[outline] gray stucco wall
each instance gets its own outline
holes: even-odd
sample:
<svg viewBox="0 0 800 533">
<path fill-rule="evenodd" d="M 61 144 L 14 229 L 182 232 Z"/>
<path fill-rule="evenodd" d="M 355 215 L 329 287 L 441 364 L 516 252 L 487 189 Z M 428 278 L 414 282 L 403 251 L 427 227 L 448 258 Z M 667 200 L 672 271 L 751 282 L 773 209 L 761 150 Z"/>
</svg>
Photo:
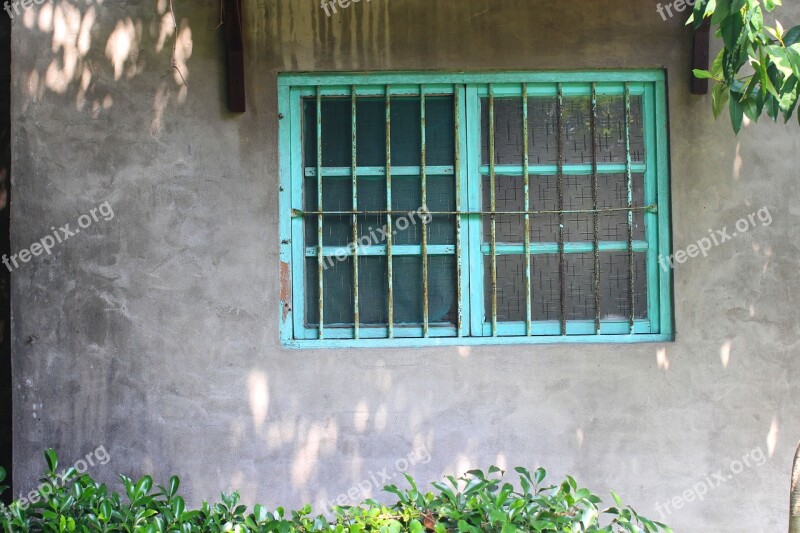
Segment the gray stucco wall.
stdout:
<svg viewBox="0 0 800 533">
<path fill-rule="evenodd" d="M 612 487 L 643 513 L 659 518 L 656 508 L 721 470 L 725 482 L 666 516 L 677 531 L 749 532 L 786 529 L 790 464 L 799 429 L 797 366 L 800 247 L 796 243 L 800 131 L 796 125 L 751 124 L 735 139 L 727 119 L 712 121 L 709 99 L 688 95 L 690 35 L 678 18 L 663 22 L 652 3 L 635 0 L 460 0 L 374 0 L 357 4 L 328 19 L 315 1 L 245 0 L 248 113 L 238 117 L 226 113 L 224 55 L 216 2 L 174 0 L 180 29 L 177 56 L 190 88 L 181 88 L 169 66 L 174 35 L 159 36 L 170 24 L 165 0 L 132 2 L 54 0 L 13 19 L 12 105 L 13 137 L 12 250 L 19 250 L 108 200 L 115 213 L 15 270 L 12 278 L 15 492 L 30 491 L 43 466 L 42 449 L 53 445 L 68 464 L 103 445 L 112 460 L 89 471 L 98 477 L 182 474 L 188 499 L 215 498 L 220 491 L 239 487 L 246 501 L 293 506 L 334 497 L 377 471 L 395 472 L 397 460 L 423 445 L 432 458 L 409 469 L 423 482 L 475 467 L 545 465 L 555 477 L 569 473 L 604 495 Z M 279 317 L 276 76 L 281 71 L 332 70 L 613 68 L 665 66 L 669 71 L 674 249 L 679 249 L 765 206 L 774 219 L 675 269 L 677 341 L 665 345 L 492 347 L 365 351 L 286 351 L 279 345 Z M 800 6 L 784 7 L 785 27 L 800 23 Z M 729 466 L 749 453 L 751 466 L 733 476 Z"/>
</svg>

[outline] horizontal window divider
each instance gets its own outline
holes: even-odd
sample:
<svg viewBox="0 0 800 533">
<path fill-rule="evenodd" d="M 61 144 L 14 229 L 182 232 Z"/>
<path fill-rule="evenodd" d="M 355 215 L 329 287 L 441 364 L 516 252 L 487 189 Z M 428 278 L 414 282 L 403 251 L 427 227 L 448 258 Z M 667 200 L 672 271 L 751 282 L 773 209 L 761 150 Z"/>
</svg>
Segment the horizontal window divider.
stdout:
<svg viewBox="0 0 800 533">
<path fill-rule="evenodd" d="M 420 86 L 406 83 L 404 84 L 390 84 L 389 88 L 390 96 L 399 96 L 420 97 Z M 322 96 L 327 97 L 352 97 L 352 85 L 322 85 Z M 386 85 L 358 85 L 356 88 L 356 93 L 358 97 L 386 97 Z M 426 97 L 431 96 L 453 96 L 453 84 L 425 84 Z M 311 97 L 316 95 L 316 89 L 312 88 L 295 89 L 303 97 Z"/>
<path fill-rule="evenodd" d="M 564 175 L 591 175 L 593 171 L 593 167 L 591 162 L 583 164 L 566 164 L 562 167 Z M 496 175 L 524 176 L 524 165 L 495 165 L 494 169 Z M 597 174 L 621 174 L 625 173 L 627 168 L 625 163 L 612 164 L 606 163 L 600 163 L 597 167 Z M 558 175 L 558 166 L 554 164 L 552 165 L 528 165 L 528 171 L 530 175 Z M 631 169 L 633 173 L 644 173 L 648 170 L 646 164 L 640 163 L 631 164 Z M 490 165 L 481 165 L 478 170 L 483 175 L 490 175 Z"/>
<path fill-rule="evenodd" d="M 415 176 L 419 176 L 423 170 L 420 166 L 391 166 L 391 177 Z M 323 177 L 333 177 L 352 178 L 352 167 L 322 167 L 321 173 Z M 358 178 L 376 176 L 381 177 L 386 175 L 386 166 L 356 167 Z M 454 175 L 454 166 L 426 166 L 425 171 L 428 177 L 435 177 L 438 175 Z M 316 168 L 306 168 L 304 173 L 306 177 L 316 177 L 317 173 Z"/>
<path fill-rule="evenodd" d="M 325 90 L 335 87 L 347 92 L 355 81 L 358 87 L 391 85 L 392 86 L 426 84 L 426 94 L 429 86 L 434 88 L 440 84 L 482 84 L 491 83 L 500 84 L 527 83 L 531 84 L 580 83 L 620 83 L 663 82 L 666 77 L 664 69 L 631 69 L 627 70 L 600 71 L 596 70 L 556 71 L 537 71 L 471 72 L 455 71 L 451 72 L 397 71 L 393 72 L 281 73 L 278 77 L 278 86 L 288 86 L 298 91 L 298 86 L 320 86 Z"/>
<path fill-rule="evenodd" d="M 391 340 L 388 335 L 388 327 L 381 325 L 359 324 L 359 344 L 365 339 L 385 340 L 390 341 L 397 338 L 416 339 L 423 339 L 423 325 L 409 325 L 399 324 L 395 322 L 393 326 L 393 336 Z M 354 326 L 350 325 L 333 325 L 325 323 L 325 338 L 326 342 L 330 339 L 354 340 Z M 430 323 L 428 331 L 430 337 L 437 338 L 445 338 L 452 337 L 456 338 L 457 332 L 455 325 Z M 305 328 L 306 340 L 318 340 L 318 329 L 311 324 Z"/>
<path fill-rule="evenodd" d="M 566 97 L 583 96 L 592 96 L 591 80 L 590 82 L 562 83 L 562 96 Z M 528 98 L 545 97 L 556 97 L 558 93 L 557 83 L 528 84 Z M 493 83 L 493 93 L 496 98 L 513 97 L 522 97 L 521 83 L 498 84 Z M 621 96 L 625 94 L 625 88 L 623 83 L 616 83 L 598 82 L 596 94 L 600 96 Z M 645 91 L 645 85 L 641 83 L 630 83 L 630 95 L 643 95 Z M 478 97 L 488 97 L 489 92 L 486 86 L 478 86 Z"/>
<path fill-rule="evenodd" d="M 594 209 L 534 210 L 525 211 L 521 210 L 472 211 L 431 210 L 425 209 L 423 214 L 436 215 L 460 215 L 464 216 L 475 215 L 485 216 L 498 215 L 509 215 L 574 214 L 586 214 L 636 211 L 657 212 L 657 204 L 643 206 L 621 207 L 610 207 Z M 329 210 L 325 211 L 292 209 L 292 217 L 299 217 L 313 215 L 379 215 L 383 214 L 400 215 L 408 215 L 417 211 L 413 210 Z"/>
<path fill-rule="evenodd" d="M 530 252 L 532 255 L 555 254 L 559 254 L 559 244 L 556 242 L 547 242 L 543 243 L 530 243 Z M 564 254 L 590 253 L 594 251 L 594 244 L 591 242 L 564 242 Z M 496 255 L 521 255 L 525 254 L 525 245 L 521 244 L 496 243 Z M 602 241 L 598 243 L 598 248 L 600 252 L 628 252 L 628 241 Z M 647 241 L 638 241 L 633 241 L 633 252 L 646 252 L 649 248 Z M 487 255 L 491 254 L 491 244 L 482 244 L 481 249 L 482 254 Z"/>
<path fill-rule="evenodd" d="M 566 320 L 566 336 L 581 335 L 610 336 L 631 335 L 631 331 L 629 319 L 600 319 L 600 335 L 596 334 L 595 320 Z M 532 321 L 531 336 L 561 336 L 561 322 L 557 320 L 551 321 Z M 517 337 L 526 335 L 526 325 L 524 321 L 518 322 L 498 322 L 498 335 Z M 634 335 L 653 333 L 651 329 L 651 324 L 649 320 L 636 319 L 634 323 Z M 484 336 L 491 335 L 491 322 L 484 322 L 482 329 Z"/>
<path fill-rule="evenodd" d="M 466 346 L 486 346 L 570 344 L 622 344 L 661 343 L 672 342 L 675 337 L 671 334 L 651 333 L 647 334 L 593 335 L 545 335 L 527 336 L 521 335 L 489 337 L 471 337 L 437 336 L 432 326 L 429 338 L 396 337 L 391 339 L 383 338 L 362 338 L 355 344 L 352 339 L 328 339 L 326 329 L 326 340 L 297 340 L 285 339 L 281 342 L 286 348 L 303 350 L 326 349 L 363 349 L 367 350 L 382 348 L 424 348 Z"/>
<path fill-rule="evenodd" d="M 350 244 L 340 246 L 326 246 L 322 248 L 323 257 L 328 257 L 333 259 L 337 259 L 337 254 L 343 260 L 353 256 Z M 388 247 L 385 245 L 373 245 L 369 246 L 357 246 L 357 256 L 362 257 L 376 256 L 383 257 L 388 256 Z M 422 245 L 404 245 L 392 244 L 392 256 L 421 256 L 422 252 Z M 427 248 L 428 250 L 428 255 L 455 255 L 455 245 L 435 245 L 429 244 Z M 305 251 L 305 257 L 317 257 L 318 248 L 315 246 L 306 246 Z"/>
</svg>

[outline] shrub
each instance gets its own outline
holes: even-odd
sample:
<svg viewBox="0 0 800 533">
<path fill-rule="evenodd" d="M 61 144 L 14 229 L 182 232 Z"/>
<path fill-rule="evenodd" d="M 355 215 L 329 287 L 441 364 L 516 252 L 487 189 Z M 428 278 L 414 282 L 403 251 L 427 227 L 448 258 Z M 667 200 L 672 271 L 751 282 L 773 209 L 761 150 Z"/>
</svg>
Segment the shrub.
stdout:
<svg viewBox="0 0 800 533">
<path fill-rule="evenodd" d="M 616 505 L 602 510 L 598 506 L 602 501 L 570 477 L 557 485 L 545 485 L 545 470 L 539 469 L 532 474 L 524 468 L 517 468 L 519 490 L 503 480 L 504 471 L 492 466 L 487 473 L 474 469 L 459 479 L 448 476 L 444 482 L 433 483 L 434 492 L 421 492 L 412 478 L 406 475 L 410 488 L 402 489 L 390 484 L 383 489 L 398 501 L 388 506 L 369 499 L 355 507 L 333 507 L 332 517 L 313 515 L 311 505 L 290 513 L 279 507 L 271 511 L 257 504 L 250 513 L 237 493 L 221 494 L 221 503 L 210 504 L 205 501 L 199 509 L 190 510 L 178 492 L 180 482 L 178 477 L 171 477 L 167 485 L 153 488 L 153 479 L 147 475 L 136 481 L 120 475 L 125 495 L 109 491 L 108 487 L 70 468 L 57 475 L 58 460 L 53 449 L 45 452 L 48 468 L 39 488 L 40 500 L 28 506 L 16 501 L 0 511 L 0 523 L 4 532 L 137 532 L 146 533 L 169 532 L 330 532 L 433 533 L 528 532 L 672 532 L 667 526 L 638 515 L 633 509 L 622 505 L 618 496 L 612 492 Z M 0 483 L 6 474 L 0 468 Z M 0 494 L 8 487 L 0 486 Z"/>
</svg>

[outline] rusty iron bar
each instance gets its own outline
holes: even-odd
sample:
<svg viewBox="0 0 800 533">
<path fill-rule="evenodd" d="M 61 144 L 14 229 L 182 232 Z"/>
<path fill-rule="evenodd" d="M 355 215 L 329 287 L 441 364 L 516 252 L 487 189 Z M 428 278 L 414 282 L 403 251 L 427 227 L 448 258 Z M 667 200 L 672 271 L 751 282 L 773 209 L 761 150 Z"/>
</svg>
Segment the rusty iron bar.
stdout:
<svg viewBox="0 0 800 533">
<path fill-rule="evenodd" d="M 421 136 L 420 168 L 421 170 L 421 207 L 427 209 L 427 186 L 426 163 L 426 110 L 425 89 L 425 85 L 420 85 L 420 114 Z M 423 287 L 423 337 L 429 338 L 429 317 L 428 252 L 427 248 L 428 244 L 428 232 L 427 225 L 423 219 L 422 230 L 422 265 Z"/>
<path fill-rule="evenodd" d="M 524 225 L 525 237 L 524 241 L 525 249 L 525 279 L 526 301 L 526 336 L 532 336 L 532 301 L 531 278 L 530 225 L 530 198 L 529 165 L 529 147 L 528 110 L 528 83 L 522 83 L 522 95 L 523 145 L 524 185 L 524 206 L 526 212 L 524 216 Z"/>
<path fill-rule="evenodd" d="M 358 237 L 358 215 L 354 213 L 352 216 L 353 284 L 354 339 L 359 339 L 359 324 L 360 320 L 359 311 L 359 276 Z M 351 85 L 351 98 L 352 154 L 352 204 L 354 212 L 358 210 L 358 188 L 357 165 L 357 90 L 355 85 Z"/>
<path fill-rule="evenodd" d="M 454 165 L 455 169 L 454 176 L 456 211 L 461 212 L 461 149 L 460 135 L 461 131 L 460 114 L 460 96 L 459 87 L 456 83 L 454 87 L 454 111 L 455 125 L 454 132 L 455 136 L 454 141 Z M 463 334 L 462 328 L 463 324 L 462 293 L 462 261 L 461 226 L 462 222 L 460 214 L 455 214 L 456 232 L 456 249 L 455 253 L 456 257 L 457 291 L 457 336 L 462 338 Z"/>
<path fill-rule="evenodd" d="M 490 215 L 494 214 L 503 215 L 520 215 L 557 214 L 561 213 L 568 214 L 591 214 L 596 212 L 600 214 L 623 211 L 642 211 L 657 212 L 657 204 L 650 204 L 652 205 L 611 208 L 562 210 L 518 210 L 486 211 L 482 210 L 476 211 L 458 211 L 446 210 L 438 211 L 426 210 L 426 214 L 435 215 Z M 412 215 L 414 212 L 398 210 L 332 210 L 330 211 L 324 211 L 324 214 L 331 215 L 343 215 L 360 214 L 364 215 L 373 214 Z M 300 217 L 306 215 L 313 215 L 322 213 L 321 211 L 292 209 L 292 217 Z"/>
<path fill-rule="evenodd" d="M 595 332 L 599 335 L 601 331 L 601 314 L 600 299 L 601 295 L 600 284 L 600 264 L 599 241 L 599 223 L 598 202 L 598 178 L 597 115 L 597 100 L 596 83 L 592 83 L 591 88 L 591 103 L 590 132 L 592 140 L 592 197 L 594 213 L 593 214 L 593 232 L 594 236 L 593 241 L 594 249 L 593 253 L 594 265 L 593 287 L 594 291 L 594 306 Z"/>
<path fill-rule="evenodd" d="M 628 272 L 629 292 L 628 297 L 630 324 L 630 332 L 632 335 L 635 331 L 634 288 L 635 288 L 634 269 L 633 238 L 633 216 L 632 169 L 630 125 L 631 119 L 631 111 L 630 84 L 626 81 L 624 94 L 625 106 L 625 132 L 626 154 L 627 199 L 628 211 L 627 217 L 628 233 Z"/>
<path fill-rule="evenodd" d="M 318 257 L 318 308 L 319 330 L 319 339 L 324 339 L 324 275 L 323 238 L 323 202 L 322 155 L 322 89 L 317 85 L 316 96 L 317 168 L 317 205 L 318 211 L 317 215 L 318 223 L 317 231 Z"/>
<path fill-rule="evenodd" d="M 388 338 L 394 338 L 394 307 L 393 273 L 392 244 L 393 246 L 392 193 L 391 146 L 391 100 L 390 87 L 388 84 L 385 89 L 386 93 L 386 178 L 387 230 L 386 234 L 387 248 L 388 304 Z"/>
<path fill-rule="evenodd" d="M 496 247 L 496 221 L 495 217 L 496 207 L 496 194 L 495 187 L 496 181 L 495 164 L 495 125 L 494 102 L 494 89 L 493 84 L 488 84 L 489 100 L 489 156 L 490 178 L 490 227 L 491 265 L 490 269 L 491 281 L 491 309 L 492 337 L 498 336 L 497 317 L 497 266 L 496 262 L 497 258 Z"/>
<path fill-rule="evenodd" d="M 566 335 L 566 315 L 565 264 L 564 241 L 564 197 L 563 174 L 564 159 L 563 102 L 563 88 L 561 83 L 557 84 L 557 180 L 558 212 L 559 228 L 558 244 L 559 252 L 559 275 L 560 297 L 560 317 L 561 335 Z"/>
</svg>

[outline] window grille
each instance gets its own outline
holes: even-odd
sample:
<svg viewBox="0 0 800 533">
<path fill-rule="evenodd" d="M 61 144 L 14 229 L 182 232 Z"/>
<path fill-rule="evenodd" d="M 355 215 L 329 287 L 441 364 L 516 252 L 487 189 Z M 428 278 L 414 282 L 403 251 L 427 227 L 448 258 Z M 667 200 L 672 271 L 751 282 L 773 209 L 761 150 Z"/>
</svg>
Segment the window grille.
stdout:
<svg viewBox="0 0 800 533">
<path fill-rule="evenodd" d="M 658 268 L 658 254 L 669 254 L 668 166 L 664 74 L 657 71 L 621 72 L 461 74 L 288 74 L 279 77 L 281 188 L 282 340 L 286 345 L 301 347 L 350 346 L 405 346 L 543 342 L 631 342 L 667 340 L 672 336 L 671 273 Z"/>
</svg>

